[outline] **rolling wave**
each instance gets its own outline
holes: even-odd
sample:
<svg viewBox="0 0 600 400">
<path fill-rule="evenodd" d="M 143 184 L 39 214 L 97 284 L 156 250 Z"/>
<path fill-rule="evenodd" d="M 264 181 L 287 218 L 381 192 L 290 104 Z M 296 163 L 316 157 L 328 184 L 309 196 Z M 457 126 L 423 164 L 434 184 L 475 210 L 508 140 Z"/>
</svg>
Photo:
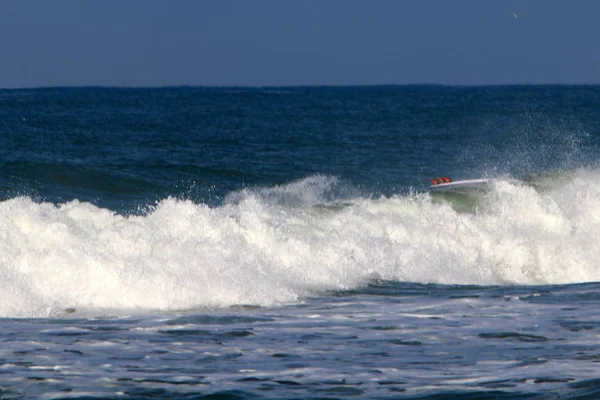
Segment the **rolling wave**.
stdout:
<svg viewBox="0 0 600 400">
<path fill-rule="evenodd" d="M 59 204 L 37 202 L 28 197 L 14 197 L 0 203 L 0 317 L 59 316 L 65 309 L 116 310 L 147 312 L 155 310 L 178 310 L 246 304 L 269 306 L 296 301 L 331 290 L 345 290 L 359 287 L 375 279 L 446 284 L 507 285 L 567 284 L 600 280 L 600 247 L 596 245 L 600 232 L 600 172 L 586 168 L 562 173 L 538 175 L 523 183 L 499 179 L 486 190 L 468 194 L 468 199 L 425 192 L 378 198 L 361 197 L 334 177 L 314 176 L 282 186 L 231 193 L 218 208 L 170 197 L 161 201 L 146 214 L 126 216 L 77 200 Z"/>
</svg>

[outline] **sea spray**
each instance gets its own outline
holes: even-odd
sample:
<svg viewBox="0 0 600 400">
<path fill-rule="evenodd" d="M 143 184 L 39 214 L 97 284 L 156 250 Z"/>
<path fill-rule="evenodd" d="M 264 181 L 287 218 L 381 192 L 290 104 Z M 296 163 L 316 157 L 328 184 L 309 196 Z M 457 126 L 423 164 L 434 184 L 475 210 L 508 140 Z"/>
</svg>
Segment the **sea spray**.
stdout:
<svg viewBox="0 0 600 400">
<path fill-rule="evenodd" d="M 599 281 L 600 195 L 599 172 L 583 169 L 562 174 L 555 185 L 535 190 L 536 182 L 520 183 L 499 180 L 486 190 L 474 193 L 478 203 L 475 212 L 458 212 L 451 201 L 434 201 L 429 193 L 375 198 L 354 197 L 332 202 L 329 185 L 340 185 L 336 178 L 312 177 L 273 189 L 230 195 L 236 199 L 217 207 L 171 198 L 164 199 L 146 215 L 125 216 L 78 200 L 60 204 L 39 203 L 23 196 L 0 202 L 0 284 L 3 295 L 0 310 L 2 316 L 45 316 L 69 307 L 78 308 L 150 311 L 218 307 L 246 304 L 265 306 L 296 301 L 328 291 L 356 288 L 376 279 L 424 283 L 489 285 L 506 284 L 533 285 Z"/>
</svg>

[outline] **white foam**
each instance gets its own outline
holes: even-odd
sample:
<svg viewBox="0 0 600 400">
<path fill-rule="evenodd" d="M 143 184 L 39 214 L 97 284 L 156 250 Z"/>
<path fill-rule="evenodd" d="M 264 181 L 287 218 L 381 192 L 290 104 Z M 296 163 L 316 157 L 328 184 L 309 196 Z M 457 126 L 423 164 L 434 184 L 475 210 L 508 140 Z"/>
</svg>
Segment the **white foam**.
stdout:
<svg viewBox="0 0 600 400">
<path fill-rule="evenodd" d="M 164 199 L 149 215 L 125 217 L 87 203 L 76 201 L 58 205 L 37 203 L 26 197 L 18 197 L 0 203 L 0 316 L 54 316 L 71 306 L 77 309 L 183 310 L 201 307 L 219 307 L 240 304 L 270 305 L 292 301 L 327 290 L 354 288 L 374 278 L 419 282 L 471 284 L 557 284 L 600 280 L 600 246 L 596 245 L 600 232 L 600 173 L 582 169 L 569 175 L 560 184 L 539 192 L 528 186 L 498 181 L 482 199 L 477 214 L 459 213 L 448 204 L 433 202 L 428 194 L 375 199 L 353 198 L 350 205 L 315 206 L 322 200 L 326 203 L 332 194 L 327 184 L 340 185 L 336 180 L 320 177 L 268 190 L 232 195 L 236 199 L 216 208 L 175 199 Z"/>
</svg>

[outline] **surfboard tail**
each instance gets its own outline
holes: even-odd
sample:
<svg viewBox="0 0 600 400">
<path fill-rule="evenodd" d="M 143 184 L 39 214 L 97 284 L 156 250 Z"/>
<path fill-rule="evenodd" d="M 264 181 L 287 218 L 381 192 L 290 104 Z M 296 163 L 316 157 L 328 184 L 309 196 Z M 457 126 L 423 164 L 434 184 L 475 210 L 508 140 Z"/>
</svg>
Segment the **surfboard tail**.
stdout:
<svg viewBox="0 0 600 400">
<path fill-rule="evenodd" d="M 441 184 L 448 183 L 452 182 L 452 179 L 446 176 L 442 176 L 435 179 L 431 179 L 432 184 L 435 185 Z"/>
</svg>

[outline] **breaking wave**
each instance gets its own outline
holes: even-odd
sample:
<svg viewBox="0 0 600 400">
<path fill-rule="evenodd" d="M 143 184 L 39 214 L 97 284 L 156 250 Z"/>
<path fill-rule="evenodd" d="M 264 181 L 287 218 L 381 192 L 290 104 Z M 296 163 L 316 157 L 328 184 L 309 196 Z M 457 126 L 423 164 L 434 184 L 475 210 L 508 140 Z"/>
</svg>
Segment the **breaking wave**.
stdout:
<svg viewBox="0 0 600 400">
<path fill-rule="evenodd" d="M 186 310 L 201 307 L 225 307 L 243 304 L 267 306 L 296 301 L 331 290 L 343 290 L 358 287 L 374 279 L 447 284 L 505 285 L 565 284 L 600 280 L 600 171 L 581 169 L 569 172 L 543 175 L 523 184 L 500 179 L 486 190 L 470 193 L 468 211 L 460 198 L 434 196 L 428 192 L 377 198 L 361 197 L 334 177 L 316 176 L 282 186 L 231 193 L 222 205 L 217 207 L 171 198 L 164 199 L 145 215 L 124 216 L 79 200 L 58 204 L 36 202 L 29 197 L 16 197 L 0 203 L 0 317 L 59 316 L 66 308 L 100 310 Z"/>
</svg>

